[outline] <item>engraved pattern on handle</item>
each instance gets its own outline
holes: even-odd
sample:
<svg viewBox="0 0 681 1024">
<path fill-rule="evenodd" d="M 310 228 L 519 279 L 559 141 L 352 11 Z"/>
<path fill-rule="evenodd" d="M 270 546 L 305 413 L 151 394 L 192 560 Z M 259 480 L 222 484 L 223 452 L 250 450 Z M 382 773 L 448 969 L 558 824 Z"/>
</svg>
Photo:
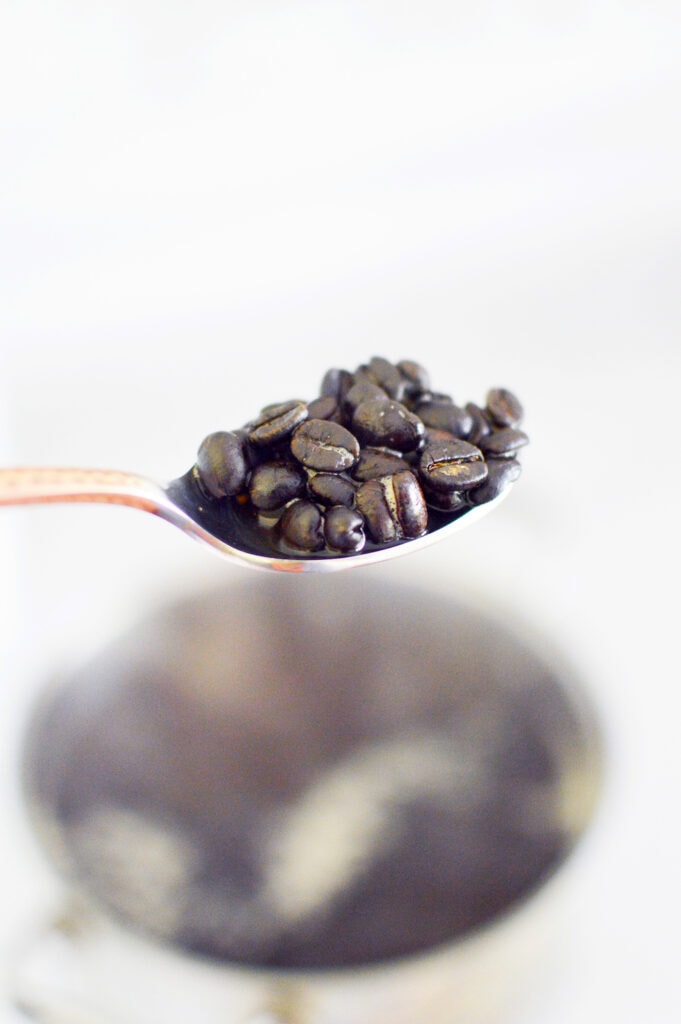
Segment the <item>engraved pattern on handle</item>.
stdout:
<svg viewBox="0 0 681 1024">
<path fill-rule="evenodd" d="M 147 478 L 122 471 L 60 467 L 18 467 L 0 469 L 0 505 L 40 504 L 55 502 L 87 502 L 119 504 L 158 514 L 165 501 L 165 494 L 159 486 Z"/>
</svg>

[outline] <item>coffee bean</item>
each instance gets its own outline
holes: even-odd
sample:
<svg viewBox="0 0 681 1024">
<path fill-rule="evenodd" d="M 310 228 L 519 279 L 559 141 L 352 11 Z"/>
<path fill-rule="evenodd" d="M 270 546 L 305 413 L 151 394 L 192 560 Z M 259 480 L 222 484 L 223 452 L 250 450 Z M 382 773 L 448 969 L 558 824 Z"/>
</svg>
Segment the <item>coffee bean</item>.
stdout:
<svg viewBox="0 0 681 1024">
<path fill-rule="evenodd" d="M 473 426 L 473 420 L 469 413 L 449 399 L 439 399 L 431 398 L 417 404 L 415 411 L 422 420 L 425 426 L 445 430 L 451 433 L 455 438 L 467 438 Z"/>
<path fill-rule="evenodd" d="M 397 453 L 379 448 L 366 447 L 360 450 L 359 459 L 352 472 L 353 478 L 359 482 L 392 474 L 409 468 L 408 463 Z"/>
<path fill-rule="evenodd" d="M 418 363 L 410 360 L 401 360 L 396 364 L 405 381 L 405 395 L 413 400 L 418 399 L 426 393 L 430 391 L 430 378 L 427 370 Z"/>
<path fill-rule="evenodd" d="M 355 410 L 352 420 L 352 430 L 363 445 L 374 447 L 385 447 L 402 452 L 408 452 L 420 448 L 426 430 L 421 420 L 401 403 L 387 399 L 372 399 L 360 404 Z"/>
<path fill-rule="evenodd" d="M 366 401 L 373 399 L 385 400 L 388 399 L 388 395 L 380 386 L 365 378 L 365 379 L 356 380 L 348 390 L 343 399 L 342 407 L 344 416 L 351 421 L 355 410 L 359 405 Z"/>
<path fill-rule="evenodd" d="M 469 501 L 474 505 L 480 505 L 499 497 L 520 475 L 521 467 L 517 460 L 510 458 L 503 459 L 491 459 L 487 461 L 488 473 L 486 480 L 481 484 L 468 492 Z"/>
<path fill-rule="evenodd" d="M 326 543 L 331 549 L 347 553 L 352 552 L 356 553 L 362 550 L 365 544 L 364 519 L 360 513 L 343 506 L 333 506 L 326 511 L 324 519 L 324 534 Z"/>
<path fill-rule="evenodd" d="M 486 437 L 481 440 L 480 446 L 485 455 L 492 457 L 512 457 L 529 442 L 528 434 L 516 428 L 508 427 L 493 431 Z"/>
<path fill-rule="evenodd" d="M 405 378 L 397 367 L 382 357 L 373 357 L 368 364 L 361 365 L 355 372 L 355 380 L 359 382 L 364 379 L 378 386 L 392 399 L 399 401 L 404 397 L 406 386 Z"/>
<path fill-rule="evenodd" d="M 356 463 L 359 456 L 360 447 L 357 438 L 344 427 L 332 421 L 309 419 L 296 428 L 291 438 L 291 452 L 297 460 L 310 469 L 326 472 L 342 472 L 349 469 Z"/>
<path fill-rule="evenodd" d="M 270 461 L 259 464 L 252 472 L 249 484 L 248 492 L 251 503 L 259 510 L 268 511 L 279 509 L 294 498 L 301 496 L 305 493 L 307 478 L 302 468 L 293 462 Z"/>
<path fill-rule="evenodd" d="M 481 483 L 487 475 L 487 467 L 482 452 L 476 447 L 465 441 L 457 440 L 428 445 L 424 450 L 419 461 L 419 475 L 425 486 L 434 491 L 450 492 L 467 490 Z"/>
<path fill-rule="evenodd" d="M 239 493 L 245 486 L 248 469 L 247 461 L 242 440 L 234 432 L 218 431 L 207 436 L 200 445 L 197 455 L 196 468 L 200 483 L 210 496 L 218 499 Z"/>
<path fill-rule="evenodd" d="M 484 411 L 476 403 L 470 402 L 464 406 L 465 411 L 471 416 L 472 426 L 466 438 L 470 443 L 480 447 L 481 440 L 491 433 L 492 427 Z"/>
<path fill-rule="evenodd" d="M 471 507 L 467 495 L 473 492 L 455 491 L 436 491 L 428 487 L 422 481 L 422 489 L 427 506 L 435 510 L 447 512 L 451 514 L 463 511 Z"/>
<path fill-rule="evenodd" d="M 422 490 L 414 473 L 410 471 L 402 471 L 392 475 L 388 479 L 393 489 L 395 514 L 399 522 L 403 536 L 407 538 L 416 538 L 426 533 L 428 522 L 428 513 Z"/>
<path fill-rule="evenodd" d="M 291 546 L 306 551 L 318 551 L 325 547 L 325 541 L 323 529 L 323 516 L 317 505 L 307 499 L 296 499 L 286 507 L 281 517 L 279 525 L 282 538 Z"/>
<path fill-rule="evenodd" d="M 367 529 L 372 539 L 379 544 L 388 544 L 403 539 L 411 539 L 422 535 L 427 529 L 428 515 L 424 497 L 416 477 L 408 470 L 396 474 L 363 482 L 358 489 L 356 497 L 357 508 L 365 517 Z"/>
<path fill-rule="evenodd" d="M 354 382 L 353 376 L 348 370 L 333 368 L 327 371 L 322 380 L 320 391 L 321 396 L 331 396 L 337 399 L 341 403 L 347 391 Z"/>
<path fill-rule="evenodd" d="M 313 472 L 309 475 L 307 486 L 310 496 L 316 501 L 324 505 L 333 506 L 339 505 L 349 508 L 353 507 L 355 502 L 356 484 L 344 474 L 328 473 L 317 473 Z"/>
<path fill-rule="evenodd" d="M 493 388 L 488 392 L 486 400 L 486 410 L 495 424 L 501 427 L 517 427 L 523 419 L 523 407 L 515 394 L 507 389 L 499 388 Z"/>
<path fill-rule="evenodd" d="M 296 426 L 304 421 L 308 415 L 307 404 L 296 400 L 267 406 L 262 410 L 258 418 L 249 425 L 248 432 L 248 438 L 251 443 L 259 447 L 276 445 L 289 436 Z"/>
<path fill-rule="evenodd" d="M 321 396 L 308 404 L 308 419 L 334 420 L 340 423 L 340 403 L 338 399 L 329 395 L 327 396 Z"/>
</svg>

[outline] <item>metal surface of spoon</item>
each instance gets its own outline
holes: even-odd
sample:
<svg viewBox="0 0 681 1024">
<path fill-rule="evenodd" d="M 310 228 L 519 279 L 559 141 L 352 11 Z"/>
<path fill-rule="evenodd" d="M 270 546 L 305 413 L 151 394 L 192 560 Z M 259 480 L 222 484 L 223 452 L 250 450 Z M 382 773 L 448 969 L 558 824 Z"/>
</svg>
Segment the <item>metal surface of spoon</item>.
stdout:
<svg viewBox="0 0 681 1024">
<path fill-rule="evenodd" d="M 511 488 L 485 504 L 471 508 L 453 518 L 439 520 L 421 537 L 382 547 L 367 547 L 361 553 L 349 555 L 290 555 L 267 549 L 260 534 L 249 528 L 231 502 L 212 503 L 207 501 L 196 484 L 192 470 L 163 486 L 143 476 L 116 470 L 20 467 L 0 469 L 0 505 L 35 505 L 49 503 L 94 503 L 123 505 L 154 514 L 225 557 L 260 569 L 290 572 L 325 572 L 348 569 L 391 559 L 417 550 L 477 521 L 499 503 Z"/>
</svg>

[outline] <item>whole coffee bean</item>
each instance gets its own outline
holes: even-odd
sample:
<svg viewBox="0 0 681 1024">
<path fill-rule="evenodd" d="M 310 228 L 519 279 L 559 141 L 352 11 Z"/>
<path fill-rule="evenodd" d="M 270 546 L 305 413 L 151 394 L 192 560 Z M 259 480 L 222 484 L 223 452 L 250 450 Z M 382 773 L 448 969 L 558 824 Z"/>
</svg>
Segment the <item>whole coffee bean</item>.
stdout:
<svg viewBox="0 0 681 1024">
<path fill-rule="evenodd" d="M 491 433 L 492 427 L 483 409 L 475 403 L 470 402 L 465 405 L 465 411 L 471 416 L 472 426 L 466 438 L 470 443 L 480 447 L 481 440 Z"/>
<path fill-rule="evenodd" d="M 474 505 L 483 504 L 500 496 L 520 475 L 521 467 L 517 460 L 510 458 L 503 459 L 491 459 L 487 461 L 488 471 L 488 476 L 482 484 L 468 492 L 469 501 Z"/>
<path fill-rule="evenodd" d="M 362 445 L 374 447 L 385 447 L 402 452 L 408 452 L 419 448 L 424 437 L 425 429 L 423 422 L 404 405 L 394 400 L 378 399 L 371 399 L 360 404 L 355 410 L 352 420 L 352 428 Z"/>
<path fill-rule="evenodd" d="M 308 419 L 314 419 L 331 420 L 340 421 L 340 401 L 332 395 L 321 396 L 308 404 Z"/>
<path fill-rule="evenodd" d="M 379 448 L 366 447 L 360 450 L 359 459 L 352 472 L 354 479 L 360 482 L 388 475 L 410 468 L 408 464 L 398 453 Z"/>
<path fill-rule="evenodd" d="M 326 542 L 329 548 L 343 552 L 358 552 L 362 550 L 365 544 L 364 519 L 360 513 L 343 506 L 334 506 L 327 510 L 324 517 L 324 534 Z"/>
<path fill-rule="evenodd" d="M 473 420 L 469 413 L 449 399 L 441 399 L 431 398 L 418 403 L 415 410 L 417 414 L 422 420 L 425 426 L 445 430 L 451 433 L 455 437 L 464 439 L 468 437 L 473 425 Z"/>
<path fill-rule="evenodd" d="M 268 461 L 260 464 L 252 471 L 249 483 L 248 492 L 251 503 L 258 509 L 262 511 L 272 511 L 280 508 L 293 499 L 303 495 L 306 489 L 307 479 L 303 469 L 293 462 L 273 461 Z"/>
<path fill-rule="evenodd" d="M 381 357 L 373 357 L 368 364 L 361 365 L 355 372 L 355 381 L 366 379 L 378 386 L 392 399 L 401 401 L 405 394 L 406 382 L 404 377 L 397 367 L 386 359 Z"/>
<path fill-rule="evenodd" d="M 495 424 L 501 427 L 517 427 L 523 419 L 523 408 L 518 398 L 509 389 L 493 388 L 488 393 L 486 399 L 486 410 Z"/>
<path fill-rule="evenodd" d="M 219 431 L 207 436 L 200 445 L 197 455 L 196 468 L 200 483 L 209 495 L 218 499 L 239 493 L 245 486 L 248 470 L 247 460 L 242 440 L 233 432 Z"/>
<path fill-rule="evenodd" d="M 358 489 L 356 497 L 356 505 L 366 521 L 366 528 L 372 540 L 379 545 L 390 544 L 400 539 L 398 527 L 387 500 L 384 487 L 381 480 L 377 478 L 363 482 Z"/>
<path fill-rule="evenodd" d="M 457 491 L 437 491 L 433 490 L 422 483 L 422 489 L 427 506 L 435 510 L 442 511 L 452 514 L 470 508 L 470 504 L 467 495 L 473 492 Z"/>
<path fill-rule="evenodd" d="M 357 438 L 344 427 L 332 421 L 313 419 L 309 419 L 296 428 L 291 438 L 291 452 L 298 461 L 308 468 L 322 472 L 342 472 L 351 468 L 356 463 L 359 456 L 360 447 Z"/>
<path fill-rule="evenodd" d="M 253 444 L 259 447 L 276 445 L 289 436 L 296 426 L 303 422 L 308 417 L 308 410 L 305 402 L 293 400 L 288 402 L 275 404 L 267 406 L 263 409 L 257 419 L 248 425 L 248 440 Z"/>
<path fill-rule="evenodd" d="M 411 360 L 401 360 L 396 364 L 405 381 L 405 395 L 411 399 L 416 400 L 425 394 L 430 391 L 430 378 L 427 370 L 418 363 Z"/>
<path fill-rule="evenodd" d="M 416 476 L 410 470 L 397 472 L 386 479 L 386 491 L 391 485 L 394 496 L 394 511 L 399 522 L 402 534 L 406 538 L 417 538 L 426 532 L 428 524 L 428 513 L 423 493 Z"/>
<path fill-rule="evenodd" d="M 314 551 L 321 550 L 325 545 L 325 541 L 323 529 L 323 516 L 317 505 L 307 499 L 296 499 L 286 507 L 279 522 L 279 530 L 284 541 L 293 547 L 306 551 Z"/>
<path fill-rule="evenodd" d="M 447 441 L 458 440 L 450 431 L 432 427 L 426 427 L 425 434 L 425 446 L 436 443 Z"/>
<path fill-rule="evenodd" d="M 321 396 L 331 396 L 342 402 L 345 395 L 354 382 L 353 376 L 348 370 L 333 368 L 327 371 L 322 380 L 320 390 Z"/>
<path fill-rule="evenodd" d="M 419 475 L 425 486 L 434 491 L 450 492 L 467 490 L 483 482 L 487 475 L 487 467 L 482 452 L 476 447 L 465 441 L 457 440 L 428 445 L 424 450 L 419 461 Z"/>
<path fill-rule="evenodd" d="M 403 471 L 392 476 L 368 480 L 362 483 L 358 489 L 355 504 L 366 520 L 366 527 L 373 541 L 379 544 L 389 544 L 399 540 L 414 538 L 423 534 L 427 530 L 428 515 L 424 497 L 416 477 L 409 471 Z"/>
<path fill-rule="evenodd" d="M 308 477 L 307 489 L 312 499 L 319 503 L 329 506 L 344 506 L 351 509 L 355 502 L 356 484 L 344 474 L 312 472 Z"/>
<path fill-rule="evenodd" d="M 512 458 L 518 450 L 526 445 L 529 441 L 528 434 L 516 428 L 508 427 L 493 431 L 486 437 L 481 440 L 480 446 L 485 455 L 492 457 L 507 457 Z"/>
<path fill-rule="evenodd" d="M 348 390 L 343 399 L 342 408 L 344 416 L 351 422 L 355 410 L 359 405 L 366 401 L 373 399 L 385 400 L 388 399 L 388 395 L 380 386 L 365 378 L 365 379 L 356 380 Z"/>
</svg>

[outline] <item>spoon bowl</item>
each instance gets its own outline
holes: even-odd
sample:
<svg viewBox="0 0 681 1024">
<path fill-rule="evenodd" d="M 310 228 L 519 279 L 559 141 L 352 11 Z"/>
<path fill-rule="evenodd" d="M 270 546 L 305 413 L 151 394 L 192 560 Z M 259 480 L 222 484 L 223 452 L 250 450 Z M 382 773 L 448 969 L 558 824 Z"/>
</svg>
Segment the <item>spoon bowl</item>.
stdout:
<svg viewBox="0 0 681 1024">
<path fill-rule="evenodd" d="M 268 546 L 246 517 L 239 514 L 238 506 L 231 502 L 208 502 L 199 488 L 192 470 L 163 486 L 141 475 L 114 470 L 63 468 L 18 467 L 0 469 L 0 505 L 33 505 L 49 503 L 94 503 L 123 505 L 156 515 L 223 557 L 258 569 L 285 572 L 326 572 L 350 569 L 392 559 L 416 551 L 476 522 L 499 504 L 512 488 L 508 488 L 490 502 L 464 510 L 455 517 L 433 514 L 428 532 L 420 537 L 385 546 L 368 546 L 359 554 L 337 555 L 328 552 L 290 555 Z"/>
</svg>

